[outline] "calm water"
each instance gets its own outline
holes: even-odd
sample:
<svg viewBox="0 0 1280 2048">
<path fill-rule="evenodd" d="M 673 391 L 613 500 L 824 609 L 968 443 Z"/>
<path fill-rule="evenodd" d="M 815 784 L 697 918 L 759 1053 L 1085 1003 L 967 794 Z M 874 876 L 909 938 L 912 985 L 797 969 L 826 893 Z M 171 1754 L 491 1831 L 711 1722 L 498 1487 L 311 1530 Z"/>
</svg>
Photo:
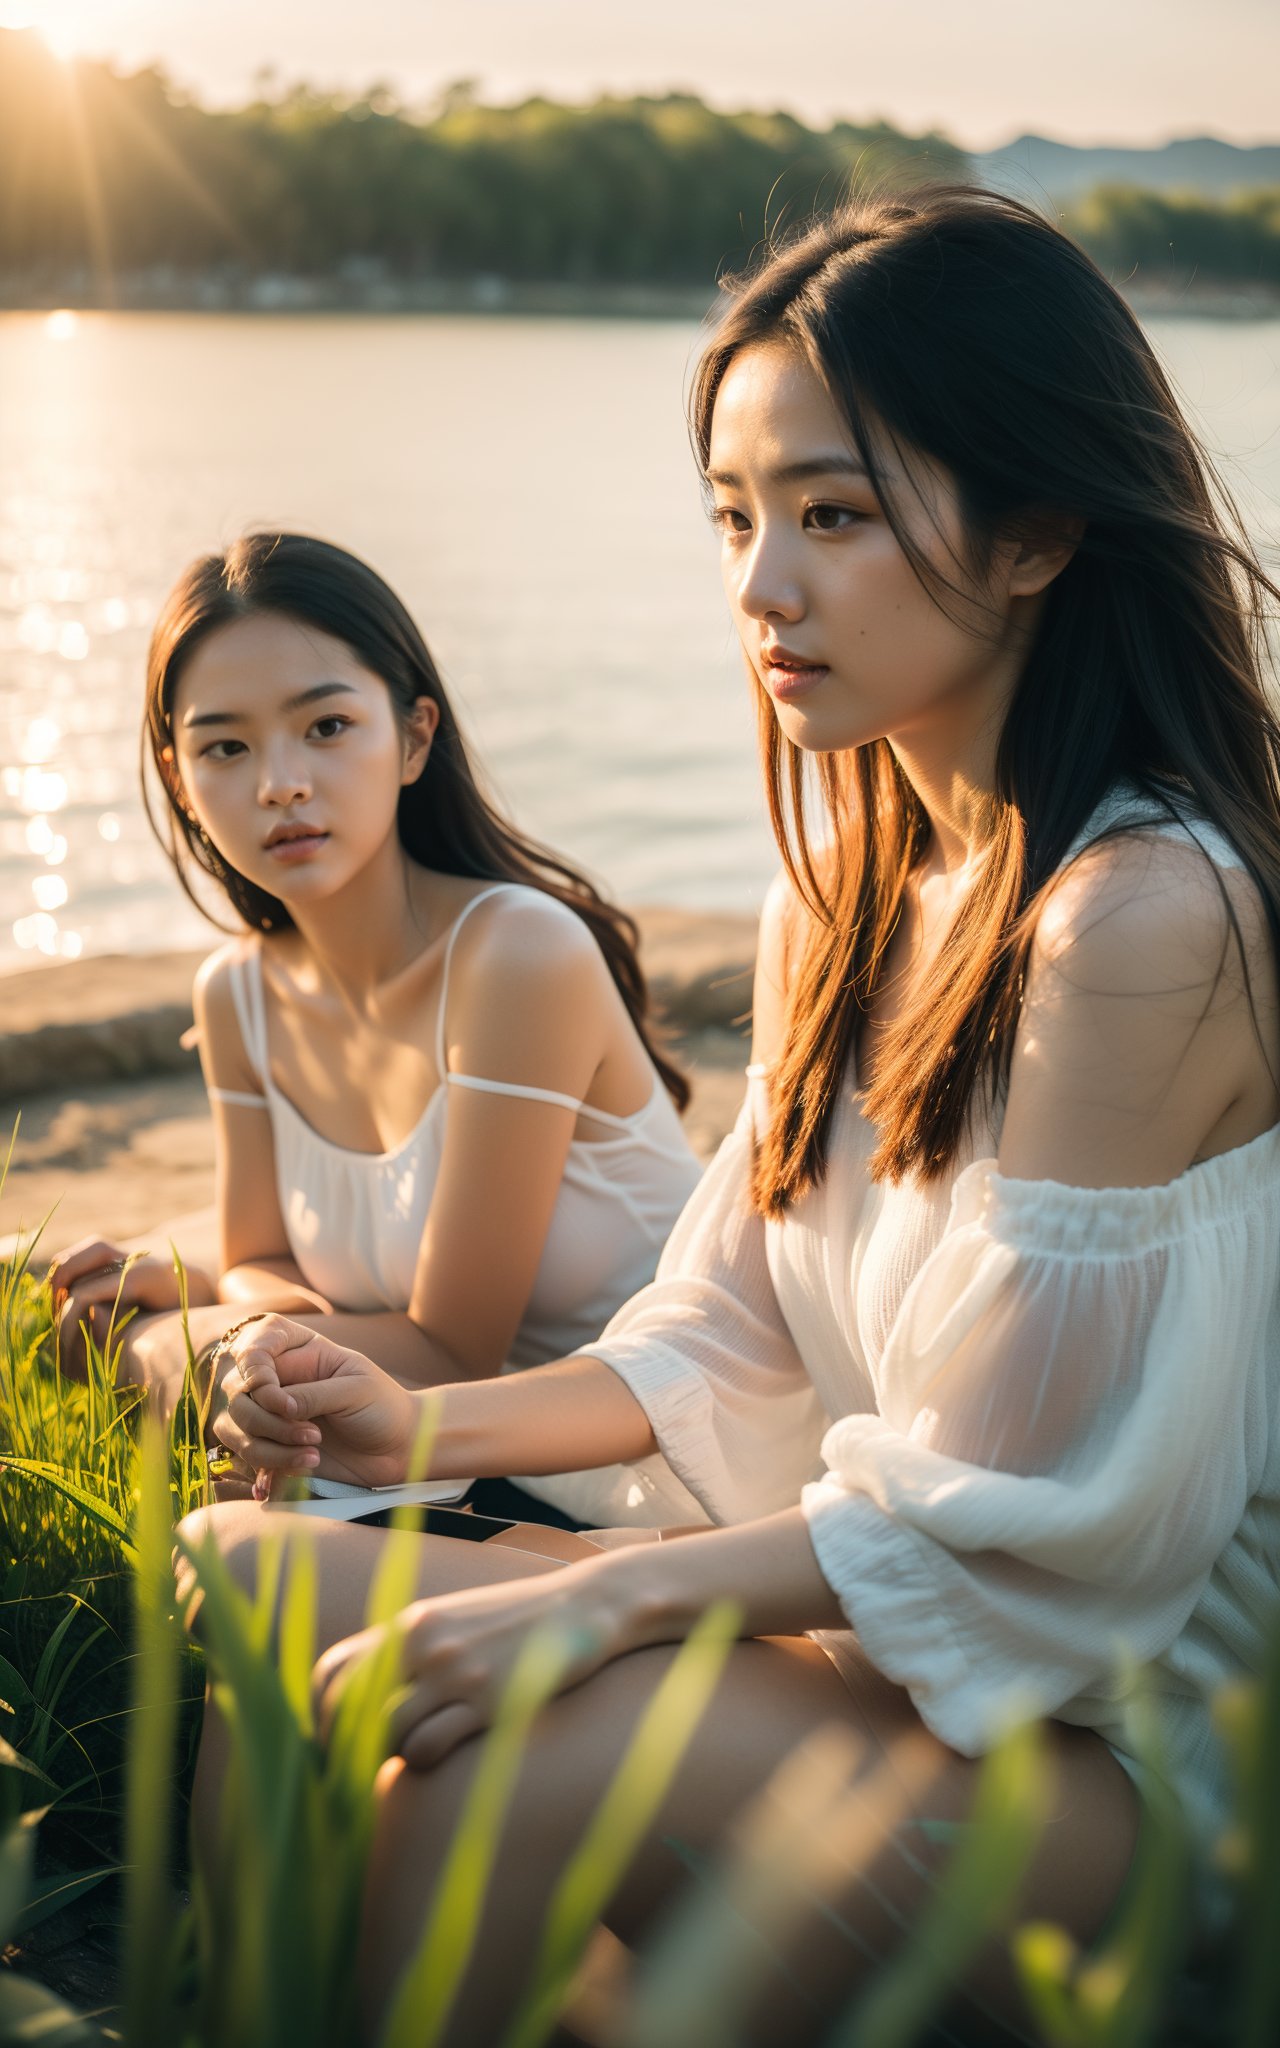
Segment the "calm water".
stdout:
<svg viewBox="0 0 1280 2048">
<path fill-rule="evenodd" d="M 754 909 L 774 864 L 757 785 L 750 704 L 720 593 L 715 541 L 701 513 L 680 398 L 698 336 L 692 324 L 406 318 L 37 315 L 0 317 L 0 972 L 78 953 L 201 943 L 209 930 L 181 896 L 147 830 L 136 786 L 144 643 L 159 600 L 187 559 L 258 523 L 317 530 L 371 558 L 415 610 L 495 784 L 522 824 L 566 851 L 627 901 Z M 1262 539 L 1280 529 L 1280 324 L 1164 319 L 1150 332 Z"/>
</svg>

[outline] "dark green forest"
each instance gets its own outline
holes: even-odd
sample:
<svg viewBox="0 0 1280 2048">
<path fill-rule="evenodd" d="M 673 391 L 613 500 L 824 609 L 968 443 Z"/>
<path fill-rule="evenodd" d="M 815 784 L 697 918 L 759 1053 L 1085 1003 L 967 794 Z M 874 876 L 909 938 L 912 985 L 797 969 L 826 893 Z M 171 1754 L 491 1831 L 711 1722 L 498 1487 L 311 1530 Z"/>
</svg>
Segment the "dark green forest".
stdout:
<svg viewBox="0 0 1280 2048">
<path fill-rule="evenodd" d="M 567 105 L 534 98 L 512 108 L 485 105 L 463 84 L 426 110 L 405 110 L 386 92 L 344 101 L 302 89 L 230 111 L 212 111 L 184 97 L 155 69 L 124 76 L 102 63 L 59 64 L 32 33 L 0 32 L 0 289 L 7 304 L 135 299 L 198 278 L 238 281 L 274 276 L 344 280 L 354 288 L 381 280 L 551 282 L 582 287 L 651 286 L 711 291 L 717 276 L 744 263 L 767 228 L 835 203 L 851 184 L 973 175 L 966 155 L 939 133 L 911 138 L 883 124 L 812 129 L 787 113 L 721 113 L 684 94 Z M 1063 214 L 1064 223 L 1118 279 L 1280 285 L 1280 191 L 1253 193 L 1224 204 L 1103 187 Z"/>
</svg>

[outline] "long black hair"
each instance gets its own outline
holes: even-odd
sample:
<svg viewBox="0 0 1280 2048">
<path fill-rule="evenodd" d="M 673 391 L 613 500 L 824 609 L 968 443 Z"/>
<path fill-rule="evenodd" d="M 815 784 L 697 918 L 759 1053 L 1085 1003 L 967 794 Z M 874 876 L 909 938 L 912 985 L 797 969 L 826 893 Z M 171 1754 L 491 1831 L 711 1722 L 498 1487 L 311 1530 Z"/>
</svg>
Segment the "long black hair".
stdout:
<svg viewBox="0 0 1280 2048">
<path fill-rule="evenodd" d="M 484 880 L 521 882 L 554 897 L 581 917 L 596 939 L 628 1013 L 675 1104 L 683 1110 L 689 1099 L 688 1082 L 654 1042 L 635 923 L 568 863 L 513 828 L 482 790 L 432 656 L 406 607 L 378 574 L 356 556 L 324 540 L 292 533 L 268 532 L 247 535 L 224 553 L 197 559 L 171 590 L 153 632 L 148 656 L 143 779 L 148 816 L 189 897 L 206 910 L 193 885 L 192 866 L 214 879 L 248 928 L 270 932 L 292 926 L 285 904 L 228 864 L 211 841 L 201 835 L 181 799 L 174 772 L 173 701 L 178 677 L 196 647 L 221 625 L 258 614 L 285 616 L 341 640 L 387 686 L 397 716 L 406 726 L 417 699 L 428 697 L 439 709 L 438 723 L 423 774 L 400 792 L 397 818 L 400 843 L 414 862 L 439 872 Z M 159 814 L 152 803 L 144 763 L 148 746 L 167 803 Z"/>
<path fill-rule="evenodd" d="M 763 342 L 794 347 L 822 379 L 845 420 L 895 538 L 938 603 L 962 588 L 934 569 L 902 521 L 876 460 L 876 423 L 897 451 L 922 450 L 954 478 L 975 573 L 984 571 L 1000 534 L 1084 536 L 1050 587 L 999 741 L 987 858 L 913 1005 L 882 1036 L 865 1109 L 879 1129 L 876 1175 L 938 1177 L 957 1157 L 975 1090 L 1007 1082 L 1028 948 L 1040 895 L 1105 792 L 1126 780 L 1176 813 L 1178 802 L 1217 826 L 1238 850 L 1259 890 L 1280 949 L 1280 729 L 1265 689 L 1267 620 L 1280 592 L 1263 572 L 1230 498 L 1198 445 L 1138 320 L 1091 259 L 1051 222 L 1012 198 L 967 186 L 935 186 L 900 197 L 871 194 L 767 251 L 754 273 L 729 283 L 730 305 L 703 353 L 692 397 L 692 437 L 705 472 L 717 391 L 737 354 Z M 784 1048 L 774 1078 L 772 1123 L 757 1160 L 756 1202 L 776 1214 L 822 1177 L 832 1112 L 913 869 L 928 840 L 928 818 L 885 738 L 813 761 L 783 737 L 763 688 L 759 708 L 771 817 L 793 880 L 815 915 L 792 988 Z M 805 827 L 805 779 L 815 768 L 833 841 L 820 877 Z"/>
</svg>

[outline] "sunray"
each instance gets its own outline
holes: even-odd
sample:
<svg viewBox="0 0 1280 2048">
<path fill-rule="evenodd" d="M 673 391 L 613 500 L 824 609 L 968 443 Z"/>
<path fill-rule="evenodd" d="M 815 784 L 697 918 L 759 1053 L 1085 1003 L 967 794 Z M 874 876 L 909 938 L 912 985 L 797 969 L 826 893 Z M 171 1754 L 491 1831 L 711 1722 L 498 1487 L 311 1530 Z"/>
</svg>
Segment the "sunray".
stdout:
<svg viewBox="0 0 1280 2048">
<path fill-rule="evenodd" d="M 249 252 L 249 242 L 242 229 L 204 185 L 170 143 L 120 94 L 113 105 L 112 112 L 129 134 L 146 149 L 199 211 L 214 224 L 232 247 L 243 252 Z"/>
<path fill-rule="evenodd" d="M 105 305 L 113 307 L 116 302 L 115 278 L 109 231 L 89 129 L 79 89 L 78 65 L 71 63 L 60 67 L 66 90 L 70 134 L 78 166 L 92 261 L 99 292 Z"/>
</svg>

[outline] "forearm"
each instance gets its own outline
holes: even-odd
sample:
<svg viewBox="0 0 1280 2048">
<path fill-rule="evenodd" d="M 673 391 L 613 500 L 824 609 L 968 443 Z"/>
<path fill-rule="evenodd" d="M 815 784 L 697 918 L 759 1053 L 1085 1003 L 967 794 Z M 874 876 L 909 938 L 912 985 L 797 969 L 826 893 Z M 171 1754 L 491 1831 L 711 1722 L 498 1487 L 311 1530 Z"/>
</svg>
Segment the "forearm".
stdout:
<svg viewBox="0 0 1280 2048">
<path fill-rule="evenodd" d="M 462 1364 L 406 1314 L 391 1311 L 364 1313 L 337 1310 L 330 1313 L 288 1311 L 291 1320 L 324 1334 L 337 1344 L 363 1354 L 410 1391 L 449 1385 L 466 1377 Z"/>
<path fill-rule="evenodd" d="M 658 1449 L 648 1417 L 623 1380 L 599 1359 L 574 1357 L 497 1378 L 452 1384 L 440 1390 L 437 1428 L 431 1462 L 432 1474 L 441 1477 L 501 1476 L 514 1471 L 532 1475 L 589 1469 L 617 1463 L 630 1464 Z"/>
<path fill-rule="evenodd" d="M 240 1261 L 223 1272 L 218 1282 L 216 1300 L 238 1308 L 245 1313 L 260 1308 L 292 1315 L 308 1311 L 327 1313 L 331 1305 L 319 1292 L 308 1285 L 295 1261 L 284 1256 Z"/>
<path fill-rule="evenodd" d="M 799 1634 L 814 1628 L 847 1628 L 848 1622 L 816 1559 L 804 1514 L 798 1506 L 758 1521 L 628 1548 L 572 1568 L 591 1580 L 601 1600 L 617 1654 L 654 1644 L 683 1640 L 701 1614 L 718 1599 L 732 1599 L 740 1609 L 739 1633 L 743 1636 Z"/>
</svg>

